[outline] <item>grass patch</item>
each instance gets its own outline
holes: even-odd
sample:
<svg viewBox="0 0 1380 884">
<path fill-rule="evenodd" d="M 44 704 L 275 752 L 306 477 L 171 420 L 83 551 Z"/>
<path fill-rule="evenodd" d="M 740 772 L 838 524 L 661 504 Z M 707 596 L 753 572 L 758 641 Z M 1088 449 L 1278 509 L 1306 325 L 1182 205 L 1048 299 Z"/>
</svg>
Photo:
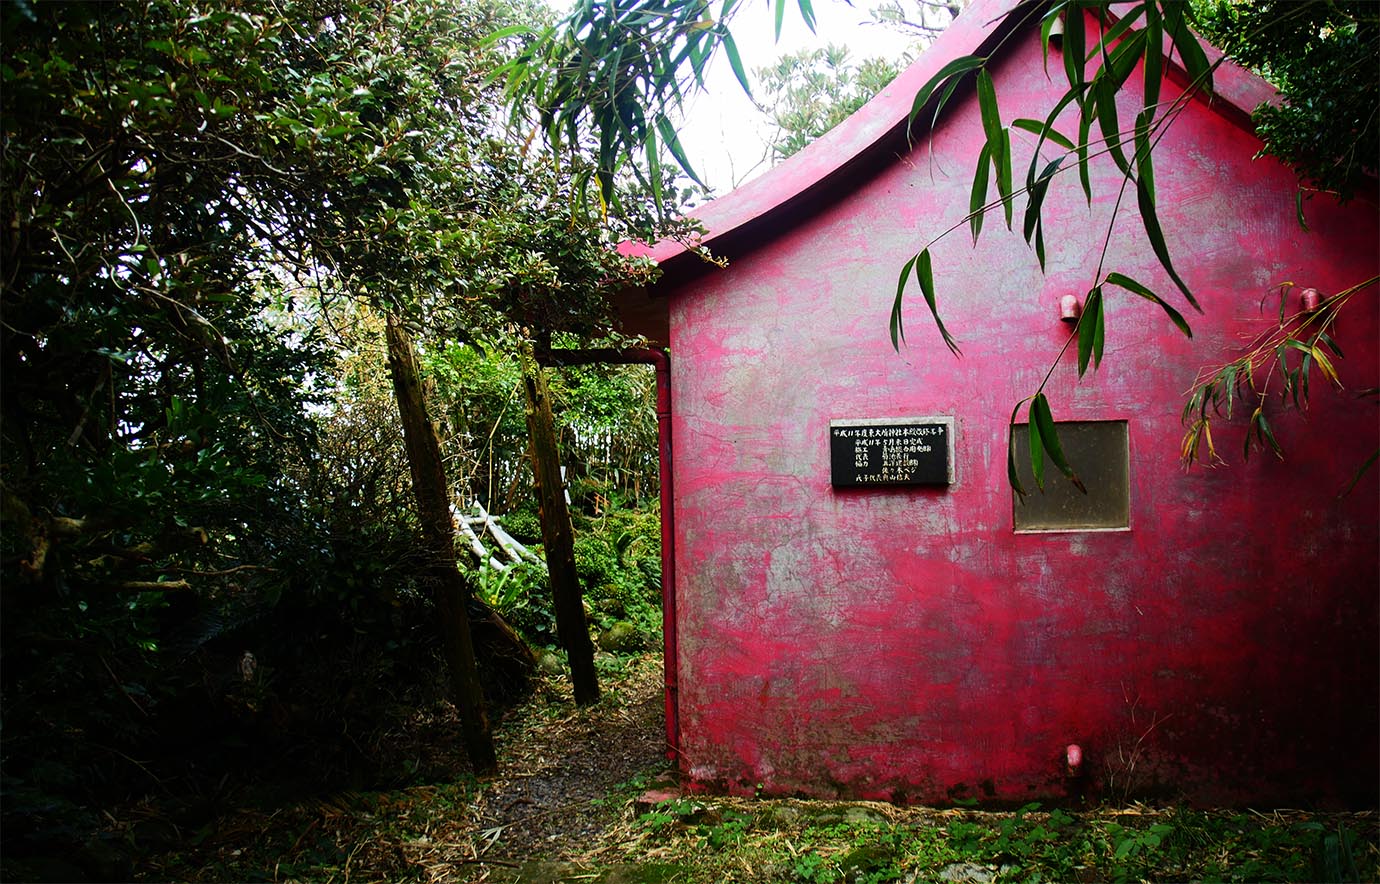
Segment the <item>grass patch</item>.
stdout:
<svg viewBox="0 0 1380 884">
<path fill-rule="evenodd" d="M 904 808 L 870 804 L 821 805 L 795 801 L 693 800 L 683 798 L 657 806 L 638 820 L 642 834 L 623 858 L 645 855 L 681 862 L 688 870 L 685 882 L 754 881 L 796 881 L 824 884 L 936 881 L 1010 882 L 1229 881 L 1375 881 L 1380 847 L 1374 814 L 1310 814 L 1294 811 L 1269 814 L 1136 806 L 1074 812 L 1032 804 L 1012 813 Z M 819 823 L 843 815 L 844 821 Z"/>
</svg>

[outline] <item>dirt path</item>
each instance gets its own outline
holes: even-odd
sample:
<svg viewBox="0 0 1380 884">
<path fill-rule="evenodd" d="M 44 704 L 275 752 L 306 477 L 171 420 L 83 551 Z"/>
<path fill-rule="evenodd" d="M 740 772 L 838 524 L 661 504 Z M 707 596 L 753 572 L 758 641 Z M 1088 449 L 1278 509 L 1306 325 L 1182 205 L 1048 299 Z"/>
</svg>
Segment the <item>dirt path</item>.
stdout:
<svg viewBox="0 0 1380 884">
<path fill-rule="evenodd" d="M 628 824 L 630 799 L 666 771 L 661 658 L 650 653 L 637 658 L 604 660 L 603 697 L 589 708 L 576 708 L 568 685 L 560 678 L 545 678 L 534 695 L 496 725 L 500 774 L 477 782 L 469 777 L 453 721 L 429 729 L 429 751 L 452 758 L 454 780 L 387 791 L 347 791 L 321 795 L 282 806 L 248 801 L 195 831 L 175 826 L 154 809 L 125 808 L 109 834 L 141 852 L 131 877 L 141 881 L 387 882 L 550 881 L 584 867 L 598 846 L 620 841 L 616 828 Z M 153 822 L 168 832 L 157 848 L 140 834 Z"/>
<path fill-rule="evenodd" d="M 473 824 L 482 832 L 483 858 L 514 862 L 575 859 L 584 855 L 598 840 L 603 830 L 623 813 L 627 792 L 641 789 L 641 784 L 667 770 L 660 660 L 653 655 L 628 662 L 625 676 L 605 681 L 605 697 L 588 709 L 574 708 L 566 685 L 548 685 L 545 695 L 523 709 L 521 715 L 503 723 L 498 748 L 503 765 L 499 775 L 487 781 L 479 799 L 473 806 Z"/>
</svg>

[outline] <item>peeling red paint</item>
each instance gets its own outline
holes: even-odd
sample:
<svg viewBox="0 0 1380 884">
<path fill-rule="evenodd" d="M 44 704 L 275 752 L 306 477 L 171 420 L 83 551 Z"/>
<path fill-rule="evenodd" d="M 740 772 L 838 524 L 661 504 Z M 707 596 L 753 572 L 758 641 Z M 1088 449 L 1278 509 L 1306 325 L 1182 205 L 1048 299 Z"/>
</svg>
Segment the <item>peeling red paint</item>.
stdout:
<svg viewBox="0 0 1380 884">
<path fill-rule="evenodd" d="M 1345 499 L 1335 497 L 1379 442 L 1374 408 L 1316 379 L 1310 411 L 1274 421 L 1287 461 L 1260 454 L 1241 465 L 1242 420 L 1216 431 L 1232 466 L 1183 472 L 1178 463 L 1182 398 L 1200 367 L 1230 360 L 1273 316 L 1263 294 L 1284 279 L 1331 293 L 1377 272 L 1377 212 L 1373 196 L 1342 207 L 1312 200 L 1307 233 L 1294 220 L 1292 173 L 1258 152 L 1238 113 L 1196 102 L 1157 148 L 1160 209 L 1177 267 L 1204 303 L 1188 341 L 1150 303 L 1109 293 L 1105 368 L 1079 381 L 1071 358 L 1057 368 L 1048 391 L 1057 419 L 1129 421 L 1131 528 L 1121 531 L 1015 535 L 1005 470 L 1006 421 L 1014 402 L 1033 392 L 1070 329 L 1059 320 L 1060 297 L 1088 290 L 1117 191 L 1113 168 L 1096 166 L 1091 210 L 1074 181 L 1057 181 L 1046 202 L 1049 269 L 1043 277 L 1023 240 L 991 217 L 977 248 L 958 235 L 933 249 L 940 309 L 965 348 L 961 361 L 947 353 L 919 297 L 910 298 L 905 315 L 909 346 L 894 354 L 885 331 L 898 270 L 919 244 L 967 212 L 968 177 L 983 137 L 969 105 L 927 139 L 897 162 L 844 165 L 832 197 L 791 215 L 833 152 L 853 156 L 885 129 L 880 119 L 766 178 L 740 203 L 731 196 L 705 213 L 731 260 L 728 270 L 693 276 L 672 252 L 664 253 L 674 380 L 675 557 L 682 768 L 692 781 L 730 790 L 933 801 L 972 796 L 1008 801 L 1138 789 L 1206 801 L 1374 804 L 1380 771 L 1377 473 Z M 947 489 L 833 490 L 826 441 L 830 419 L 943 414 L 956 417 L 956 483 Z M 1034 39 L 1014 40 L 993 72 L 1007 117 L 1038 116 L 1054 94 Z M 1356 300 L 1337 328 L 1349 391 L 1380 385 L 1376 296 Z M 1124 206 L 1108 264 L 1168 295 L 1173 291 L 1133 215 Z M 982 38 L 1000 3 L 977 3 L 902 87 Z M 1248 96 L 1257 81 L 1223 68 L 1222 92 Z M 1033 144 L 1017 137 L 1017 169 Z"/>
</svg>

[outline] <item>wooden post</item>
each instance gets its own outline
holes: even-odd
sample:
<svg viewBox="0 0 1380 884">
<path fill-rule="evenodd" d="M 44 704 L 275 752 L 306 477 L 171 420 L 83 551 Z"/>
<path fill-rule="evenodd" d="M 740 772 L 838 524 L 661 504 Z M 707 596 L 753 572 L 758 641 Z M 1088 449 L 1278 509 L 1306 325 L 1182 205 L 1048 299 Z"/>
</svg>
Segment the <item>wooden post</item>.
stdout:
<svg viewBox="0 0 1380 884">
<path fill-rule="evenodd" d="M 599 699 L 599 690 L 593 660 L 593 646 L 586 623 L 581 588 L 576 571 L 573 548 L 573 530 L 560 473 L 560 460 L 548 388 L 542 369 L 536 362 L 531 343 L 523 337 L 519 346 L 526 401 L 525 409 L 531 446 L 532 466 L 540 508 L 540 522 L 556 616 L 558 636 L 569 657 L 576 704 L 586 705 Z"/>
<path fill-rule="evenodd" d="M 389 367 L 400 417 L 428 563 L 453 697 L 461 718 L 462 733 L 471 763 L 477 774 L 497 770 L 496 755 L 479 680 L 466 606 L 470 591 L 455 557 L 455 532 L 450 507 L 450 494 L 435 428 L 429 419 L 422 394 L 416 357 L 411 338 L 391 313 L 386 320 Z"/>
</svg>

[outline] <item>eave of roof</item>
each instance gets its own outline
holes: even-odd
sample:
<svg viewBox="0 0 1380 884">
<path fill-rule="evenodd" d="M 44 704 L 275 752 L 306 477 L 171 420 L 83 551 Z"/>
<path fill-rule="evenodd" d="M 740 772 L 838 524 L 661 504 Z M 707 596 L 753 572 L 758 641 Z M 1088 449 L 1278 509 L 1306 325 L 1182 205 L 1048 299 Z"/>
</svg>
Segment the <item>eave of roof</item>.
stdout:
<svg viewBox="0 0 1380 884">
<path fill-rule="evenodd" d="M 955 59 L 968 55 L 986 56 L 998 51 L 1009 33 L 1036 29 L 1047 4 L 1030 0 L 975 0 L 921 56 L 880 93 L 833 130 L 761 176 L 689 213 L 706 228 L 700 243 L 714 252 L 716 245 L 774 220 L 862 168 L 875 168 L 874 157 L 897 150 L 925 131 L 929 123 L 922 114 L 911 128 L 909 118 L 915 96 L 924 84 Z M 1228 61 L 1214 72 L 1211 107 L 1239 125 L 1248 126 L 1251 111 L 1260 104 L 1277 100 L 1275 92 L 1263 79 Z M 650 257 L 662 267 L 664 277 L 676 275 L 678 269 L 703 263 L 683 243 L 666 240 L 655 244 L 623 243 L 620 252 Z M 1182 68 L 1171 62 L 1165 66 L 1168 75 L 1182 83 L 1188 82 Z M 1202 44 L 1210 62 L 1217 62 L 1223 54 L 1207 44 Z M 1029 9 L 1029 15 L 1009 14 L 1023 7 Z M 1166 37 L 1165 58 L 1170 59 L 1170 46 Z"/>
</svg>

